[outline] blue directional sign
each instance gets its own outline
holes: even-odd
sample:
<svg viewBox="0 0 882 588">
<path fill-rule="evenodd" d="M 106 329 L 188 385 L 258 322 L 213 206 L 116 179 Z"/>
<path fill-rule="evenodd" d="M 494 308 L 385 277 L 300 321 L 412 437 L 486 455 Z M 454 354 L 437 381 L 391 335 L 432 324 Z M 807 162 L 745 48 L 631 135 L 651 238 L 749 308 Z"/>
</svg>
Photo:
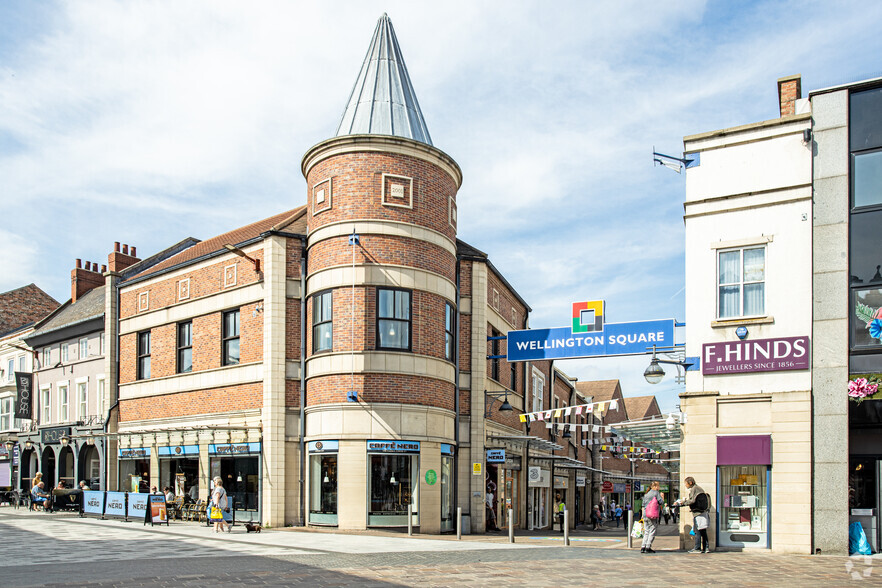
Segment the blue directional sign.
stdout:
<svg viewBox="0 0 882 588">
<path fill-rule="evenodd" d="M 602 330 L 574 333 L 571 327 L 509 331 L 507 335 L 507 361 L 512 362 L 622 355 L 633 355 L 646 354 L 648 349 L 654 345 L 658 347 L 674 347 L 675 319 L 670 319 L 618 323 L 605 323 Z"/>
</svg>

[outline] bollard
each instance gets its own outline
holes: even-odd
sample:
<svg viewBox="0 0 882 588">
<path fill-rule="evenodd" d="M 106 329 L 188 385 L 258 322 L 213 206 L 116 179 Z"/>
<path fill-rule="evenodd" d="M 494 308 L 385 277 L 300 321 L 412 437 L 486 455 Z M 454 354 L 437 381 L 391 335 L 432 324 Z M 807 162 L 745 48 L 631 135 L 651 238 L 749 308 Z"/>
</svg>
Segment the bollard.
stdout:
<svg viewBox="0 0 882 588">
<path fill-rule="evenodd" d="M 514 532 L 513 513 L 513 509 L 509 508 L 508 511 L 509 539 L 509 543 L 515 543 Z"/>
<path fill-rule="evenodd" d="M 462 508 L 457 506 L 456 530 L 457 528 L 457 539 L 461 541 L 462 531 Z"/>
<path fill-rule="evenodd" d="M 408 535 L 412 537 L 413 531 L 412 510 L 413 506 L 412 504 L 408 504 Z"/>
<path fill-rule="evenodd" d="M 563 524 L 564 542 L 564 546 L 570 546 L 569 530 L 568 519 L 568 513 L 570 512 L 566 508 L 563 513 Z"/>
<path fill-rule="evenodd" d="M 626 532 L 627 532 L 627 547 L 632 549 L 633 543 L 633 539 L 631 534 L 632 530 L 633 522 L 633 511 L 628 510 L 628 516 Z"/>
</svg>

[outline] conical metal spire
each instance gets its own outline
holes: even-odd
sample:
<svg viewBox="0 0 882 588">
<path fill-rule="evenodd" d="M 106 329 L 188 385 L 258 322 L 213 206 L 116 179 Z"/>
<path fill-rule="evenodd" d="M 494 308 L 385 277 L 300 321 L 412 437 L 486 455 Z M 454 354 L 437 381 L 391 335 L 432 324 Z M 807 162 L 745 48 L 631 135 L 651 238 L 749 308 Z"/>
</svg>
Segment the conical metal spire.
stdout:
<svg viewBox="0 0 882 588">
<path fill-rule="evenodd" d="M 413 139 L 431 145 L 433 145 L 410 80 L 391 21 L 385 13 L 379 20 L 367 53 L 337 130 L 336 136 L 359 134 L 391 135 Z"/>
</svg>

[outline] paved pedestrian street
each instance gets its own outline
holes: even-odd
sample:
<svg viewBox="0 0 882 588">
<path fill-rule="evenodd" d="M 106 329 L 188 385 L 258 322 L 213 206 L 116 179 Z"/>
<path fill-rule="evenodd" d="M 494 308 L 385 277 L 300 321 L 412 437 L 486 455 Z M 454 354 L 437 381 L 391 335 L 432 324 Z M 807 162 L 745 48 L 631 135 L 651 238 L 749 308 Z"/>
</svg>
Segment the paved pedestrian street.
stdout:
<svg viewBox="0 0 882 588">
<path fill-rule="evenodd" d="M 882 559 L 835 556 L 788 556 L 765 553 L 716 552 L 702 556 L 677 551 L 673 525 L 657 541 L 658 554 L 642 555 L 638 549 L 627 549 L 623 531 L 608 528 L 596 533 L 576 531 L 571 546 L 565 548 L 559 534 L 519 536 L 512 546 L 505 535 L 450 537 L 427 537 L 381 532 L 348 534 L 285 529 L 247 535 L 241 526 L 222 536 L 202 524 L 175 522 L 168 526 L 149 527 L 137 522 L 80 518 L 72 515 L 38 513 L 0 508 L 0 532 L 5 548 L 0 563 L 0 586 L 293 586 L 456 586 L 465 585 L 556 586 L 571 584 L 592 586 L 699 585 L 736 586 L 829 586 L 882 585 Z"/>
</svg>

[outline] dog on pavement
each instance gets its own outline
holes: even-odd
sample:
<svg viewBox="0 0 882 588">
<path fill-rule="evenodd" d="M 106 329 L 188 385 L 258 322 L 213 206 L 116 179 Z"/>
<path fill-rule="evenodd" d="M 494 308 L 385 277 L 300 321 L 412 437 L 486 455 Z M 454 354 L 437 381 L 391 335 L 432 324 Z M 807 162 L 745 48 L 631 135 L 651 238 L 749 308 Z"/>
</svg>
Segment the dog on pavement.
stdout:
<svg viewBox="0 0 882 588">
<path fill-rule="evenodd" d="M 260 523 L 246 523 L 245 526 L 247 533 L 256 532 L 256 533 L 260 533 L 262 528 Z"/>
</svg>

